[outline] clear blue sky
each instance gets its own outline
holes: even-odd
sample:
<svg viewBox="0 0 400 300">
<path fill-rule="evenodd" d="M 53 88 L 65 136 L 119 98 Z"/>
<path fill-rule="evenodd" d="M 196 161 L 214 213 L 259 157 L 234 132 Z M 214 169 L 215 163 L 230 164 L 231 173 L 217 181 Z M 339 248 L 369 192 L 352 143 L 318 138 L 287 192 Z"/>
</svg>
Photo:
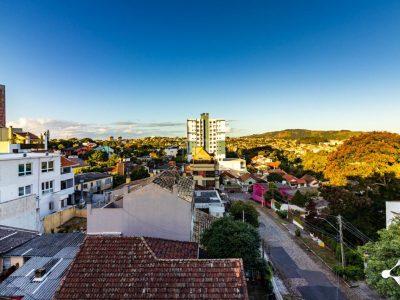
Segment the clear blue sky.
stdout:
<svg viewBox="0 0 400 300">
<path fill-rule="evenodd" d="M 185 135 L 185 118 L 198 116 L 201 112 L 210 112 L 212 116 L 229 120 L 233 136 L 290 128 L 374 130 L 400 131 L 400 1 L 326 1 L 204 1 L 86 1 L 24 1 L 2 0 L 0 12 L 0 83 L 5 84 L 7 91 L 7 119 L 10 124 L 33 130 L 51 129 L 54 136 L 94 136 L 120 135 L 127 137 L 150 135 Z"/>
</svg>

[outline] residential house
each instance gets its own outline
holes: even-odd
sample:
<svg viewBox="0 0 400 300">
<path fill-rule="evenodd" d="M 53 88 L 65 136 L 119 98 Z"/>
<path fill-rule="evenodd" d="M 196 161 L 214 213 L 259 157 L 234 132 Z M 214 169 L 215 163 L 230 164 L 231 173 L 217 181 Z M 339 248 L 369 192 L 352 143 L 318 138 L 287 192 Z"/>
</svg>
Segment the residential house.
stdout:
<svg viewBox="0 0 400 300">
<path fill-rule="evenodd" d="M 242 174 L 239 178 L 239 180 L 242 186 L 242 191 L 246 191 L 246 192 L 250 189 L 248 188 L 252 188 L 253 184 L 262 182 L 266 182 L 265 181 L 261 179 L 261 178 L 254 174 L 248 173 L 244 173 L 246 174 Z"/>
<path fill-rule="evenodd" d="M 12 227 L 6 226 L 0 226 L 0 283 L 1 281 L 1 275 L 3 271 L 5 272 L 9 269 L 14 265 L 10 258 L 3 259 L 3 255 L 9 251 L 20 246 L 25 243 L 38 236 L 38 232 L 29 230 Z"/>
<path fill-rule="evenodd" d="M 219 177 L 218 173 L 217 161 L 215 160 L 213 155 L 211 155 L 201 147 L 194 147 L 192 154 L 191 166 L 190 166 L 193 178 L 197 186 L 198 185 L 209 189 L 212 188 L 219 188 Z"/>
<path fill-rule="evenodd" d="M 52 299 L 65 273 L 74 259 L 85 236 L 83 233 L 70 233 L 66 234 L 47 234 L 35 237 L 22 245 L 11 250 L 3 254 L 3 259 L 9 261 L 13 266 L 18 264 L 18 268 L 5 279 L 0 285 L 0 297 L 15 297 L 20 296 L 24 299 Z"/>
<path fill-rule="evenodd" d="M 93 150 L 97 151 L 101 151 L 107 153 L 109 156 L 113 154 L 114 153 L 114 149 L 109 146 L 99 146 L 93 149 Z"/>
<path fill-rule="evenodd" d="M 247 162 L 243 159 L 239 158 L 223 158 L 225 159 L 220 159 L 218 162 L 218 169 L 219 171 L 230 170 L 241 172 L 247 172 L 246 163 Z"/>
<path fill-rule="evenodd" d="M 242 259 L 198 259 L 198 248 L 197 243 L 189 242 L 182 242 L 160 239 L 137 237 L 98 236 L 88 236 L 66 275 L 54 298 L 55 300 L 70 299 L 190 299 L 248 299 L 247 288 Z"/>
<path fill-rule="evenodd" d="M 170 147 L 165 148 L 164 151 L 165 156 L 170 157 L 176 157 L 178 153 L 179 148 L 177 147 L 170 146 Z"/>
<path fill-rule="evenodd" d="M 306 186 L 306 182 L 304 179 L 300 179 L 290 174 L 286 174 L 282 176 L 285 182 L 292 187 L 298 187 L 296 188 L 304 187 Z"/>
<path fill-rule="evenodd" d="M 220 197 L 218 192 L 215 190 L 196 190 L 194 193 L 195 208 L 198 209 L 205 211 L 211 215 L 215 217 L 223 217 L 223 216 L 225 212 L 225 207 Z"/>
<path fill-rule="evenodd" d="M 82 159 L 81 159 L 76 155 L 70 155 L 69 157 L 68 155 L 68 160 L 72 161 L 75 164 L 71 166 L 74 174 L 77 174 L 83 170 L 81 169 L 88 167 L 89 165 Z"/>
<path fill-rule="evenodd" d="M 93 194 L 97 193 L 101 193 L 112 188 L 113 184 L 113 176 L 107 173 L 94 172 L 86 173 L 75 175 L 75 191 L 82 191 L 86 194 L 92 193 Z"/>
<path fill-rule="evenodd" d="M 73 174 L 62 158 L 59 152 L 49 153 L 35 153 L 18 153 L 0 154 L 0 216 L 0 225 L 12 226 L 41 231 L 41 223 L 44 217 L 51 213 L 65 209 L 69 205 L 74 204 Z"/>
<path fill-rule="evenodd" d="M 305 181 L 307 187 L 312 187 L 316 188 L 320 187 L 320 181 L 318 180 L 314 177 L 308 174 L 303 175 L 300 179 Z"/>
<path fill-rule="evenodd" d="M 269 184 L 267 183 L 256 183 L 254 184 L 253 185 L 253 189 L 252 193 L 251 198 L 252 199 L 268 207 L 271 207 L 271 203 L 270 203 L 264 199 L 264 195 L 269 189 Z M 284 199 L 290 200 L 294 195 L 296 191 L 296 190 L 287 185 L 279 183 L 276 184 L 277 189 Z"/>
<path fill-rule="evenodd" d="M 194 215 L 194 203 L 193 198 L 194 182 L 189 178 L 180 176 L 177 171 L 169 170 L 155 176 L 135 182 L 120 189 L 111 192 L 111 202 L 102 208 L 93 208 L 89 203 L 87 217 L 87 230 L 88 234 L 116 233 L 126 236 L 144 236 L 162 238 L 185 241 L 190 241 L 192 236 Z"/>
</svg>

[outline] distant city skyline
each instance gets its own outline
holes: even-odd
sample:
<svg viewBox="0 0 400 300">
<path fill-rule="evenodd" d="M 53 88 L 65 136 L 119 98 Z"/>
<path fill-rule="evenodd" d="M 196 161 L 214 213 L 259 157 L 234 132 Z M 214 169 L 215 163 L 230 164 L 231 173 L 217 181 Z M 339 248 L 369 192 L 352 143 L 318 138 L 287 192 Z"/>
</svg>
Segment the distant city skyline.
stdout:
<svg viewBox="0 0 400 300">
<path fill-rule="evenodd" d="M 0 83 L 6 86 L 7 124 L 37 133 L 50 129 L 52 137 L 82 137 L 105 138 L 111 135 L 132 138 L 147 136 L 186 136 L 186 118 L 194 118 L 206 111 L 214 118 L 226 119 L 230 128 L 227 136 L 240 136 L 293 128 L 321 130 L 389 131 L 399 133 L 400 89 L 398 82 L 400 75 L 400 1 L 310 1 L 306 2 L 246 1 L 154 1 L 138 2 L 116 1 L 18 1 L 4 0 L 0 13 Z"/>
</svg>

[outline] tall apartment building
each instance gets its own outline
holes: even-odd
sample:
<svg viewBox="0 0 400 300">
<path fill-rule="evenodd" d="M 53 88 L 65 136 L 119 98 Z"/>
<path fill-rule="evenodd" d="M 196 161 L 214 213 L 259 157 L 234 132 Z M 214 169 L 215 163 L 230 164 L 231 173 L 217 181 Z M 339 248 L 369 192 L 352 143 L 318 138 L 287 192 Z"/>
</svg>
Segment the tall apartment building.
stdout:
<svg viewBox="0 0 400 300">
<path fill-rule="evenodd" d="M 5 86 L 0 84 L 0 128 L 7 126 L 6 125 L 6 119 L 5 102 Z"/>
<path fill-rule="evenodd" d="M 222 119 L 210 119 L 208 113 L 203 113 L 200 118 L 187 120 L 187 131 L 188 153 L 188 159 L 190 162 L 192 151 L 195 147 L 201 147 L 209 153 L 214 155 L 217 160 L 225 159 L 225 145 L 226 125 L 226 121 Z"/>
<path fill-rule="evenodd" d="M 16 153 L 0 154 L 0 225 L 5 225 L 34 230 L 43 231 L 41 224 L 44 217 L 50 214 L 64 209 L 71 205 L 75 205 L 74 196 L 74 176 L 71 166 L 71 162 L 67 159 L 63 157 L 58 153 Z"/>
</svg>

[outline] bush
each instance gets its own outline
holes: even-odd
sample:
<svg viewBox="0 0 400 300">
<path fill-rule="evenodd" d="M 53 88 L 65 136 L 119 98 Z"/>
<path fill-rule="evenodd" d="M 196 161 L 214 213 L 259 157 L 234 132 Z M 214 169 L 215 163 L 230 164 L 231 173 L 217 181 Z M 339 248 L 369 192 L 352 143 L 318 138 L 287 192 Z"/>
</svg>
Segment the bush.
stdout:
<svg viewBox="0 0 400 300">
<path fill-rule="evenodd" d="M 295 235 L 298 237 L 302 236 L 301 235 L 301 233 L 300 229 L 297 228 L 295 231 Z"/>
<path fill-rule="evenodd" d="M 280 202 L 276 201 L 274 203 L 274 207 L 278 210 L 280 210 L 282 204 Z"/>
<path fill-rule="evenodd" d="M 287 219 L 288 212 L 286 211 L 288 210 L 279 210 L 275 212 L 279 215 L 277 216 L 281 217 L 283 219 Z"/>
<path fill-rule="evenodd" d="M 350 265 L 343 268 L 342 266 L 336 266 L 333 268 L 335 273 L 342 277 L 346 277 L 347 279 L 356 280 L 360 280 L 364 279 L 364 271 L 362 267 L 351 265 Z"/>
<path fill-rule="evenodd" d="M 236 221 L 237 220 L 241 221 L 243 218 L 243 213 L 244 211 L 244 216 L 245 222 L 255 227 L 259 226 L 258 218 L 259 214 L 255 207 L 249 203 L 248 203 L 241 201 L 234 201 L 231 205 L 229 212 L 233 217 Z"/>
</svg>

